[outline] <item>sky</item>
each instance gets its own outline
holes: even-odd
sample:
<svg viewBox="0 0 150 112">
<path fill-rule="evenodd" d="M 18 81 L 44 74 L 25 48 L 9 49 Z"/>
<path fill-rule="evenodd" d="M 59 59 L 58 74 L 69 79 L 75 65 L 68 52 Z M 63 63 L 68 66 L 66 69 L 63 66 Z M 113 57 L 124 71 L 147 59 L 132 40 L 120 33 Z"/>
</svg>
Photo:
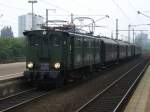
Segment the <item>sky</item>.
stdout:
<svg viewBox="0 0 150 112">
<path fill-rule="evenodd" d="M 100 27 L 96 28 L 96 33 L 102 35 L 111 37 L 110 36 L 112 33 L 115 37 L 115 29 L 116 23 L 115 21 L 117 17 L 119 25 L 119 30 L 127 30 L 129 24 L 133 25 L 142 24 L 150 24 L 150 18 L 148 18 L 142 15 L 137 14 L 138 9 L 139 10 L 143 13 L 150 16 L 150 10 L 149 3 L 150 5 L 150 0 L 36 0 L 39 2 L 35 4 L 34 5 L 34 13 L 35 13 L 44 17 L 45 18 L 46 9 L 56 9 L 56 12 L 55 12 L 51 10 L 49 12 L 49 19 L 65 19 L 70 20 L 70 14 L 73 13 L 74 17 L 81 16 L 86 16 L 91 17 L 95 20 L 97 20 L 101 18 L 105 15 L 109 15 L 110 19 L 106 18 L 100 21 L 96 22 L 96 25 L 101 26 L 103 27 Z M 3 27 L 8 25 L 12 27 L 15 36 L 19 35 L 18 34 L 18 16 L 26 14 L 30 12 L 31 12 L 31 4 L 28 3 L 28 0 L 0 0 L 0 15 L 3 14 L 3 15 L 0 19 L 0 29 L 4 28 Z M 127 31 L 120 31 L 119 34 L 119 38 L 122 39 L 126 40 L 128 35 Z M 137 30 L 149 30 L 150 26 L 142 25 L 144 26 L 140 26 L 134 28 Z M 136 34 L 137 34 L 141 32 L 137 31 Z M 150 31 L 146 31 L 144 32 L 149 33 Z"/>
</svg>

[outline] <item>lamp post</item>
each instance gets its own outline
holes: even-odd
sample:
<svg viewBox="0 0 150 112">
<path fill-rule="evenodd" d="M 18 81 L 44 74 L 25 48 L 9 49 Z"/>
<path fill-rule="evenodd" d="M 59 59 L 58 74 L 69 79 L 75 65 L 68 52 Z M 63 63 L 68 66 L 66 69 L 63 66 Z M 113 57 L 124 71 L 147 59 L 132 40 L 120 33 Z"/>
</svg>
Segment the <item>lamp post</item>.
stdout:
<svg viewBox="0 0 150 112">
<path fill-rule="evenodd" d="M 46 9 L 46 25 L 48 28 L 48 11 L 50 10 L 54 12 L 56 12 L 56 9 Z"/>
<path fill-rule="evenodd" d="M 133 30 L 133 44 L 135 42 L 134 33 L 134 27 Z"/>
<path fill-rule="evenodd" d="M 38 0 L 30 0 L 27 2 L 32 4 L 32 25 L 31 30 L 33 30 L 33 4 L 38 2 L 36 1 Z"/>
<path fill-rule="evenodd" d="M 128 41 L 130 44 L 130 29 L 131 25 L 129 23 L 128 28 Z"/>
<path fill-rule="evenodd" d="M 119 31 L 118 30 L 118 19 L 116 19 L 116 40 L 118 40 Z"/>
</svg>

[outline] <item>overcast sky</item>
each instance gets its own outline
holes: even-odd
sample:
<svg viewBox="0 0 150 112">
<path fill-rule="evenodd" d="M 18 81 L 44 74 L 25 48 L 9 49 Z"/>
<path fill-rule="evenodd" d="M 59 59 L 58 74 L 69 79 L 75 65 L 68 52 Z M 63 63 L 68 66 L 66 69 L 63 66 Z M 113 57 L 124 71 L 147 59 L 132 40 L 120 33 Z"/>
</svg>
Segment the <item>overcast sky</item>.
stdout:
<svg viewBox="0 0 150 112">
<path fill-rule="evenodd" d="M 93 17 L 96 20 L 104 16 L 101 15 L 108 15 L 111 17 L 108 19 L 104 19 L 96 23 L 97 25 L 101 25 L 106 27 L 104 28 L 97 28 L 97 32 L 101 33 L 103 35 L 111 36 L 110 35 L 112 31 L 115 35 L 115 19 L 118 18 L 119 20 L 119 29 L 127 29 L 128 24 L 150 24 L 150 18 L 147 18 L 141 15 L 137 15 L 137 9 L 141 11 L 145 14 L 150 16 L 150 9 L 149 4 L 150 6 L 150 0 L 36 0 L 39 2 L 34 5 L 34 13 L 41 15 L 45 18 L 45 12 L 46 8 L 49 9 L 56 9 L 56 12 L 50 11 L 49 14 L 49 19 L 53 19 L 55 18 L 60 19 L 64 18 L 67 19 L 71 18 L 68 16 L 72 13 L 75 15 L 89 15 L 89 17 Z M 0 14 L 3 14 L 3 17 L 0 18 L 0 30 L 3 26 L 7 25 L 11 25 L 13 29 L 13 31 L 16 37 L 18 34 L 18 16 L 21 15 L 28 14 L 26 13 L 31 12 L 31 4 L 28 3 L 28 0 L 0 0 Z M 138 26 L 140 27 L 136 27 L 136 29 L 149 29 L 150 27 L 150 26 Z M 120 36 L 121 35 L 127 36 L 127 32 L 120 32 Z M 61 16 L 64 15 L 66 16 Z M 96 16 L 91 16 L 94 15 Z M 138 33 L 140 32 L 135 32 Z"/>
</svg>

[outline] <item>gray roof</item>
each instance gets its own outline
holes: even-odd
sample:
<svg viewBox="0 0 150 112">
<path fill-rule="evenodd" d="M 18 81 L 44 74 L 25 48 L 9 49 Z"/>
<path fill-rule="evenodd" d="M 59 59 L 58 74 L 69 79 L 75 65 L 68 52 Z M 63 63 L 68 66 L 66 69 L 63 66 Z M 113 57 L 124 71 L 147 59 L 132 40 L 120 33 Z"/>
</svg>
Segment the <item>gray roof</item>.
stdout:
<svg viewBox="0 0 150 112">
<path fill-rule="evenodd" d="M 105 43 L 112 44 L 118 44 L 114 39 L 102 37 L 99 39 L 101 40 Z"/>
<path fill-rule="evenodd" d="M 119 45 L 124 45 L 128 46 L 129 44 L 123 41 L 119 40 L 117 41 Z"/>
</svg>

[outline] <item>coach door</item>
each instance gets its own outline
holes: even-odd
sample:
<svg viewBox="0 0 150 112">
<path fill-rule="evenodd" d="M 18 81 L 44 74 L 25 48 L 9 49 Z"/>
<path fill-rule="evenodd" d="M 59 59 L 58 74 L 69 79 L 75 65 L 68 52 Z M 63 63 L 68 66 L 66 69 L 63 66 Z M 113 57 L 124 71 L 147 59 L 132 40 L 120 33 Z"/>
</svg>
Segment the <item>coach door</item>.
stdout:
<svg viewBox="0 0 150 112">
<path fill-rule="evenodd" d="M 71 49 L 70 38 L 68 34 L 66 33 L 64 33 L 62 37 L 63 37 L 62 46 L 62 61 L 65 69 L 69 68 L 71 65 L 71 58 L 70 60 L 71 56 Z"/>
</svg>

